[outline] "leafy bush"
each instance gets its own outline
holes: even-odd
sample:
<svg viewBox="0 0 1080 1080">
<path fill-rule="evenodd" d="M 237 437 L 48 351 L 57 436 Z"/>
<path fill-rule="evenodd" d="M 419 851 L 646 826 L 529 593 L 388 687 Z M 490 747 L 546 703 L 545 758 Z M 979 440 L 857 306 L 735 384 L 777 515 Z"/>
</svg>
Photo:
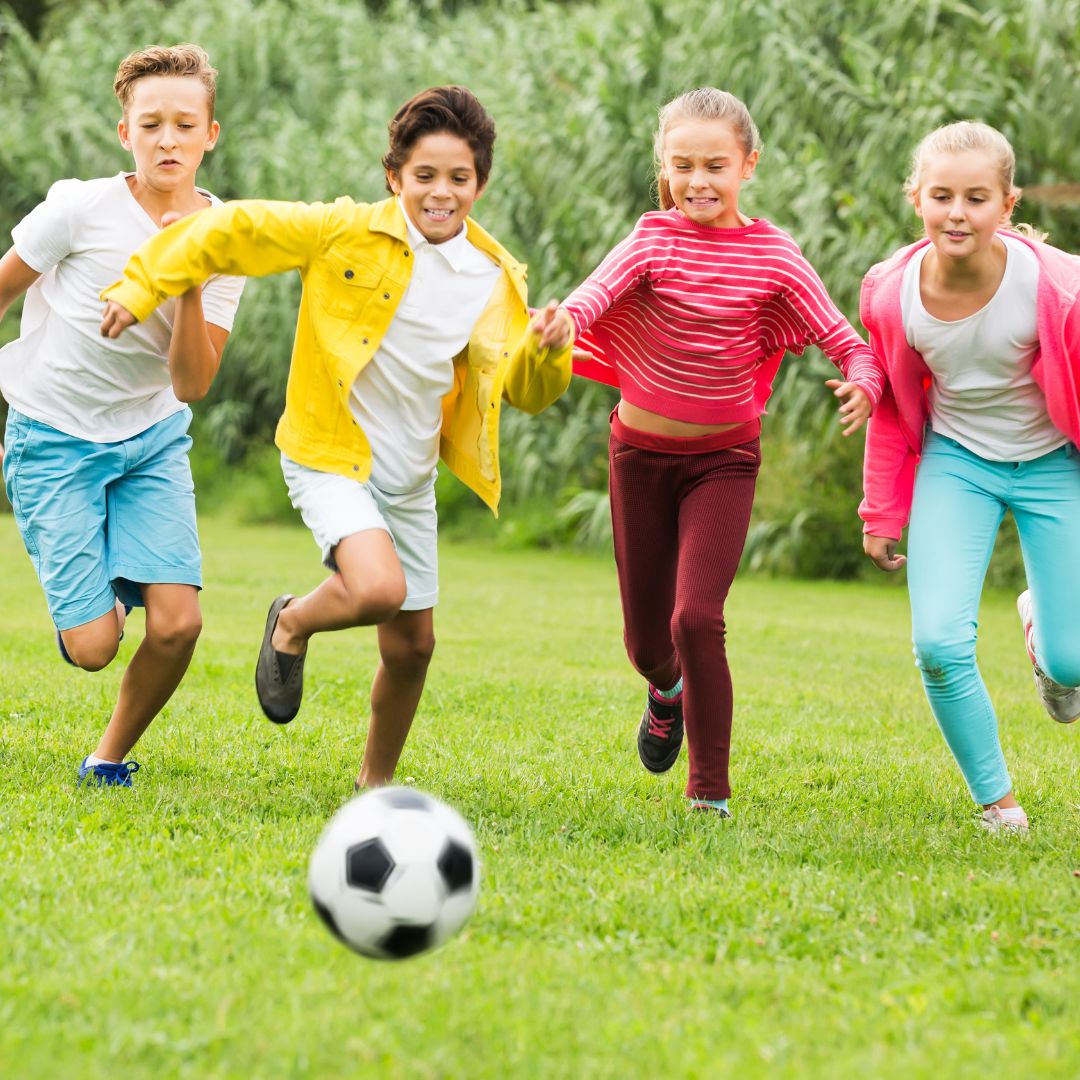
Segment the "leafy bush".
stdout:
<svg viewBox="0 0 1080 1080">
<path fill-rule="evenodd" d="M 744 189 L 742 208 L 790 229 L 852 319 L 864 270 L 916 233 L 916 221 L 899 190 L 918 137 L 939 123 L 973 115 L 1003 129 L 1017 148 L 1019 180 L 1035 185 L 1080 177 L 1079 120 L 1067 108 L 1080 75 L 1080 0 L 940 0 L 924 5 L 851 4 L 848 0 L 599 0 L 595 3 L 501 2 L 349 3 L 344 0 L 82 0 L 56 0 L 37 42 L 11 14 L 0 14 L 0 207 L 11 224 L 38 202 L 56 177 L 105 175 L 129 164 L 113 133 L 112 74 L 123 53 L 151 41 L 198 40 L 220 70 L 221 144 L 206 161 L 201 180 L 223 197 L 379 199 L 386 121 L 400 102 L 426 85 L 449 81 L 468 83 L 491 109 L 500 130 L 491 185 L 477 207 L 477 217 L 530 266 L 534 300 L 565 296 L 652 204 L 651 142 L 657 106 L 692 85 L 720 84 L 747 100 L 767 144 L 756 178 Z M 791 562 L 769 546 L 805 537 L 829 526 L 858 538 L 858 523 L 841 524 L 857 502 L 858 474 L 832 441 L 816 437 L 831 406 L 820 358 L 787 362 L 772 408 L 786 429 L 782 454 L 767 454 L 762 489 L 791 482 L 788 500 L 775 500 L 776 515 L 756 514 L 753 549 L 762 564 Z M 599 539 L 608 396 L 583 388 L 539 418 L 506 417 L 507 510 L 541 499 L 558 529 Z M 269 441 L 283 400 L 298 290 L 294 276 L 250 282 L 220 377 L 200 412 L 199 434 L 229 463 Z M 1080 242 L 1080 210 L 1032 204 L 1022 214 L 1068 249 Z M 803 572 L 850 572 L 839 555 Z M 800 480 L 820 475 L 836 478 L 836 489 Z M 776 458 L 785 472 L 769 479 Z"/>
</svg>

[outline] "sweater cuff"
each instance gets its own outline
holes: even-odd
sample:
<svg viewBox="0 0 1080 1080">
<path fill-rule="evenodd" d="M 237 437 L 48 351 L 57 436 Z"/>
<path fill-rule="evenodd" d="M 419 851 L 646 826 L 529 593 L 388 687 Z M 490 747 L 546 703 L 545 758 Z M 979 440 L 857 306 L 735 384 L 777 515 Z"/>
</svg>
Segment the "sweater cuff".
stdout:
<svg viewBox="0 0 1080 1080">
<path fill-rule="evenodd" d="M 900 518 L 872 518 L 864 521 L 863 533 L 883 537 L 897 541 L 901 539 L 905 522 Z"/>
</svg>

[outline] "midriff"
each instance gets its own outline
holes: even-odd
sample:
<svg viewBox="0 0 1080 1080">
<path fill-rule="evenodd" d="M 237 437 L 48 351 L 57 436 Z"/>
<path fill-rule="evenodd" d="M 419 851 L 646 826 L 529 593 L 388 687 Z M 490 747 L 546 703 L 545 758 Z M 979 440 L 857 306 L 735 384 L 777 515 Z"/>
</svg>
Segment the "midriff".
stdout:
<svg viewBox="0 0 1080 1080">
<path fill-rule="evenodd" d="M 619 418 L 627 427 L 652 434 L 676 437 L 696 437 L 724 432 L 742 426 L 744 422 L 707 425 L 686 422 L 669 418 L 638 407 L 623 399 L 618 403 L 617 410 Z"/>
</svg>

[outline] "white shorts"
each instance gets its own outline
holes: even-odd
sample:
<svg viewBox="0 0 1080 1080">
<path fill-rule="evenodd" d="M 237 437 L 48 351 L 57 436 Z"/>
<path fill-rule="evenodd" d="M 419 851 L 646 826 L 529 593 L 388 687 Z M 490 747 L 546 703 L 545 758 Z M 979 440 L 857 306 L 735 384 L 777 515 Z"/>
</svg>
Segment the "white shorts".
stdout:
<svg viewBox="0 0 1080 1080">
<path fill-rule="evenodd" d="M 345 537 L 371 529 L 382 529 L 390 535 L 406 579 L 407 594 L 401 610 L 424 610 L 434 607 L 438 600 L 437 517 L 433 475 L 431 480 L 420 488 L 401 494 L 385 493 L 369 482 L 361 483 L 341 475 L 315 470 L 300 464 L 282 454 L 281 463 L 291 501 L 312 533 L 321 551 L 323 563 L 332 571 L 337 570 L 332 551 Z"/>
</svg>

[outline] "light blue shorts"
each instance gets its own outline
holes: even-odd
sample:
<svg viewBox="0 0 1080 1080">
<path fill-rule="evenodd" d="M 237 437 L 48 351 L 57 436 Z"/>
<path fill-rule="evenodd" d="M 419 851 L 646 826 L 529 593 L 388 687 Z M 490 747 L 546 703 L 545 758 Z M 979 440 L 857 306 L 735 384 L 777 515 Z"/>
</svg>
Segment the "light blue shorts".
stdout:
<svg viewBox="0 0 1080 1080">
<path fill-rule="evenodd" d="M 119 442 L 95 443 L 72 437 L 10 408 L 5 435 L 4 482 L 18 528 L 43 588 L 54 623 L 60 631 L 80 626 L 111 611 L 117 598 L 131 606 L 143 605 L 140 585 L 154 583 L 186 584 L 202 588 L 201 555 L 197 533 L 193 484 L 188 458 L 191 411 L 185 408 L 133 437 Z"/>
</svg>

